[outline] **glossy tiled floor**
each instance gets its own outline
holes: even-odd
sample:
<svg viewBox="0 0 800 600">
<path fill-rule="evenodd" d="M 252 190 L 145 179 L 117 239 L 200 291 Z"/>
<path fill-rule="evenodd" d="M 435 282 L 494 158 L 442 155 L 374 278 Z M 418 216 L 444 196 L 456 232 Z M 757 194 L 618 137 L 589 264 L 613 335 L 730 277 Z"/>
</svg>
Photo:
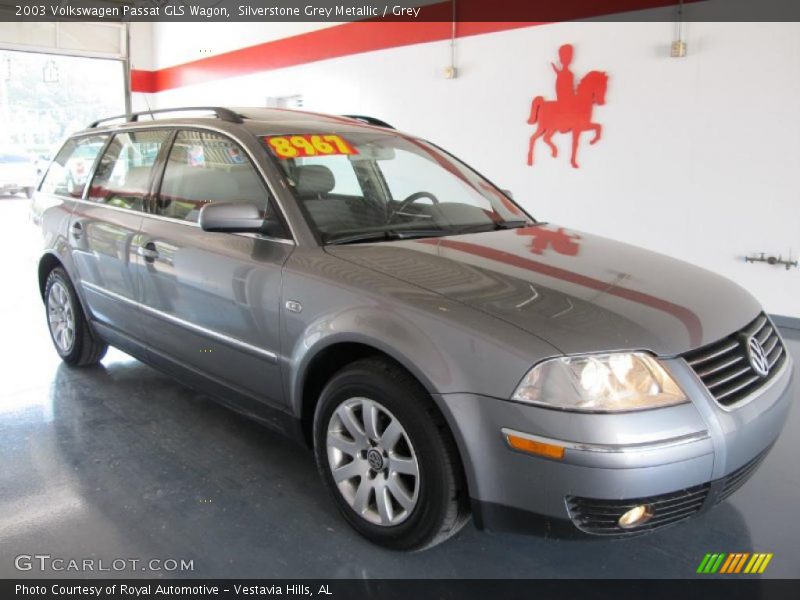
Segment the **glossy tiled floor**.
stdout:
<svg viewBox="0 0 800 600">
<path fill-rule="evenodd" d="M 3 340 L 0 351 L 0 577 L 40 575 L 15 571 L 14 557 L 21 554 L 45 554 L 66 558 L 193 559 L 194 577 L 690 577 L 706 552 L 762 551 L 775 553 L 765 576 L 783 577 L 800 575 L 800 530 L 797 513 L 800 503 L 800 411 L 794 409 L 778 444 L 754 477 L 728 501 L 697 519 L 651 536 L 619 542 L 569 541 L 480 533 L 470 524 L 450 542 L 422 554 L 399 554 L 375 548 L 359 538 L 341 521 L 319 482 L 311 455 L 287 441 L 233 414 L 119 352 L 111 351 L 101 367 L 77 371 L 61 365 L 50 345 L 35 282 L 36 232 L 27 222 L 26 201 L 0 197 L 0 258 L 4 283 L 0 303 Z M 787 339 L 793 355 L 800 356 L 800 335 Z"/>
</svg>

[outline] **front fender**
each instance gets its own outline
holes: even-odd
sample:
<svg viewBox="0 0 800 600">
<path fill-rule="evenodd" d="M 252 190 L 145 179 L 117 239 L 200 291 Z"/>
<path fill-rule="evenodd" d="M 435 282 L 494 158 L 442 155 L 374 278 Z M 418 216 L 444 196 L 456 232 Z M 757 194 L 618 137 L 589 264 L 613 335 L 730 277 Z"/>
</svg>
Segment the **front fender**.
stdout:
<svg viewBox="0 0 800 600">
<path fill-rule="evenodd" d="M 517 327 L 461 303 L 325 254 L 306 250 L 294 253 L 285 267 L 283 303 L 296 303 L 302 306 L 301 312 L 282 311 L 282 355 L 287 403 L 293 415 L 302 415 L 303 389 L 308 366 L 320 352 L 338 343 L 355 343 L 369 346 L 391 357 L 413 374 L 432 395 L 465 392 L 507 398 L 530 367 L 541 358 L 560 354 L 554 347 Z"/>
<path fill-rule="evenodd" d="M 289 394 L 293 414 L 301 415 L 304 382 L 309 367 L 319 353 L 335 345 L 353 343 L 371 347 L 387 355 L 411 372 L 432 395 L 438 389 L 459 378 L 461 373 L 453 373 L 454 368 L 429 336 L 412 322 L 396 318 L 376 309 L 352 308 L 330 316 L 326 315 L 318 319 L 307 328 L 305 334 L 298 338 L 288 358 L 290 366 Z"/>
</svg>

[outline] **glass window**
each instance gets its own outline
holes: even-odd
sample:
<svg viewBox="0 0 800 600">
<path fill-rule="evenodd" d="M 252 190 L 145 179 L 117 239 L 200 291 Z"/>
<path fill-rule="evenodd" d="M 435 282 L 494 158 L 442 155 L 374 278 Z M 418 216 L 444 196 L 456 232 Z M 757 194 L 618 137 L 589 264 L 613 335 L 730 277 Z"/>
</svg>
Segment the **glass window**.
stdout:
<svg viewBox="0 0 800 600">
<path fill-rule="evenodd" d="M 362 197 L 363 193 L 352 164 L 346 156 L 332 156 L 328 157 L 307 157 L 300 159 L 296 159 L 298 164 L 307 165 L 321 165 L 326 167 L 332 172 L 334 179 L 334 186 L 330 193 L 334 195 L 340 195 Z"/>
<path fill-rule="evenodd" d="M 88 194 L 88 200 L 116 207 L 139 211 L 144 211 L 144 201 L 149 190 L 152 167 L 162 146 L 170 132 L 166 130 L 124 132 L 115 136 L 100 160 Z"/>
<path fill-rule="evenodd" d="M 393 201 L 402 201 L 416 193 L 423 192 L 427 194 L 419 199 L 419 204 L 448 203 L 461 203 L 476 207 L 488 212 L 492 211 L 491 202 L 477 186 L 474 180 L 442 167 L 443 165 L 430 155 L 412 151 L 398 150 L 393 159 L 380 162 L 379 167 L 387 183 Z"/>
<path fill-rule="evenodd" d="M 44 38 L 55 33 L 55 23 L 31 22 L 10 25 L 0 22 L 0 37 L 5 44 L 13 44 L 14 38 L 26 46 L 25 51 L 0 50 L 0 124 L 0 144 L 6 149 L 11 148 L 24 150 L 23 154 L 36 158 L 36 173 L 41 175 L 68 138 L 98 118 L 125 113 L 125 73 L 123 61 L 32 52 L 26 51 L 31 48 L 48 46 L 39 35 L 47 32 Z M 57 47 L 85 50 L 95 37 L 94 32 L 102 29 L 119 41 L 118 24 L 98 23 L 89 25 L 93 29 L 91 38 L 73 42 L 61 37 Z M 6 2 L 0 2 L 0 21 L 4 20 Z M 83 27 L 89 24 L 76 22 L 68 25 L 70 29 Z M 58 83 L 47 82 L 58 73 Z M 62 26 L 68 24 L 62 22 L 57 27 L 63 32 Z"/>
<path fill-rule="evenodd" d="M 441 236 L 526 226 L 530 221 L 528 215 L 498 189 L 464 164 L 426 142 L 386 132 L 363 133 L 357 132 L 340 136 L 344 142 L 328 154 L 304 141 L 306 136 L 278 136 L 280 144 L 268 137 L 263 141 L 284 173 L 288 188 L 292 191 L 311 224 L 325 243 L 348 243 Z"/>
<path fill-rule="evenodd" d="M 89 136 L 70 139 L 61 149 L 49 167 L 40 189 L 45 193 L 81 198 L 89 175 L 96 158 L 105 143 L 107 136 Z"/>
<path fill-rule="evenodd" d="M 197 223 L 200 210 L 205 204 L 221 202 L 250 202 L 260 207 L 266 219 L 269 204 L 267 191 L 247 156 L 235 142 L 223 136 L 208 132 L 194 131 L 181 131 L 176 137 L 170 152 L 161 186 L 158 206 L 160 215 Z"/>
</svg>

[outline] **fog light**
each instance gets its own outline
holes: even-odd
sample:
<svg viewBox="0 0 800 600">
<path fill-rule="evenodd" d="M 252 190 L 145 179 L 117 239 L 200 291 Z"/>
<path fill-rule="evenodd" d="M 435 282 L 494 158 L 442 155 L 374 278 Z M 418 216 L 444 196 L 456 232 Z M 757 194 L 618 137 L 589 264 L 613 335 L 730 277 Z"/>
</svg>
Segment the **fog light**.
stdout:
<svg viewBox="0 0 800 600">
<path fill-rule="evenodd" d="M 622 515 L 618 520 L 618 524 L 621 528 L 628 529 L 645 523 L 652 517 L 652 513 L 650 509 L 649 505 L 640 505 L 631 509 Z"/>
</svg>

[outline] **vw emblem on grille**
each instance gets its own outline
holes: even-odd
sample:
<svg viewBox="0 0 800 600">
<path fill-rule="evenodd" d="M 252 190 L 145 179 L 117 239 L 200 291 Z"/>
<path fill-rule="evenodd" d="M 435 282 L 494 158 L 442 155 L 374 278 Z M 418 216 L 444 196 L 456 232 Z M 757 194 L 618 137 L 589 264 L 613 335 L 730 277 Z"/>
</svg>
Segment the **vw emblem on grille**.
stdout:
<svg viewBox="0 0 800 600">
<path fill-rule="evenodd" d="M 763 378 L 767 376 L 769 372 L 769 364 L 767 356 L 759 340 L 752 336 L 746 340 L 746 348 L 747 356 L 751 366 L 757 375 Z"/>
</svg>

